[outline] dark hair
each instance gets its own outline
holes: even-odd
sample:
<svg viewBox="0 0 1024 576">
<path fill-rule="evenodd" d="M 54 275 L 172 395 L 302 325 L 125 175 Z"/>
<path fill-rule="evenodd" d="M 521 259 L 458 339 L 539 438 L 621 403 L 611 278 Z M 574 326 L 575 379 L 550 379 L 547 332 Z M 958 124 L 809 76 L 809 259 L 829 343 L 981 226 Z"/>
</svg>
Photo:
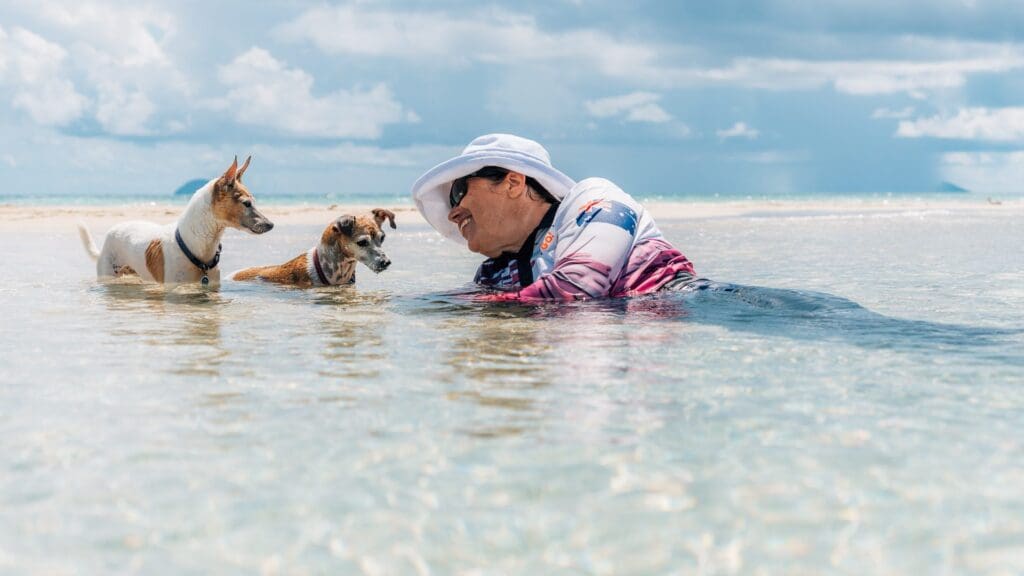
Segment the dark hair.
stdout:
<svg viewBox="0 0 1024 576">
<path fill-rule="evenodd" d="M 482 178 L 490 181 L 495 184 L 501 182 L 511 170 L 495 166 L 487 166 L 472 173 L 457 179 L 452 183 L 452 191 L 451 195 L 454 199 L 456 189 L 462 191 L 458 198 L 461 202 L 461 196 L 465 194 L 468 178 Z M 526 176 L 526 183 L 529 191 L 532 191 L 539 199 L 551 204 L 558 204 L 559 200 L 554 197 L 545 187 L 532 177 Z"/>
</svg>

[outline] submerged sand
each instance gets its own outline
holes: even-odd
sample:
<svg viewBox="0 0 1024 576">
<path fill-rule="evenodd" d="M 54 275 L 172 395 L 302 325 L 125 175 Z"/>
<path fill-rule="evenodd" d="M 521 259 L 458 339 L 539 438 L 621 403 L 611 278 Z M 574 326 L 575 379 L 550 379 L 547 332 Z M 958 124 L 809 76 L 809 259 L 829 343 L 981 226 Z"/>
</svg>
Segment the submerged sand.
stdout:
<svg viewBox="0 0 1024 576">
<path fill-rule="evenodd" d="M 289 571 L 305 573 L 468 573 L 486 566 L 498 574 L 716 572 L 825 573 L 1024 573 L 1024 436 L 1020 433 L 1024 407 L 1024 204 L 966 198 L 648 203 L 663 232 L 707 278 L 743 286 L 739 292 L 711 290 L 648 298 L 539 307 L 474 303 L 465 297 L 482 257 L 444 240 L 398 201 L 398 229 L 385 244 L 394 265 L 381 275 L 360 267 L 354 287 L 302 290 L 250 282 L 224 282 L 218 291 L 98 282 L 73 225 L 82 219 L 98 239 L 109 224 L 133 218 L 173 222 L 180 205 L 1 207 L 0 236 L 5 271 L 0 284 L 0 573 L 109 573 L 117 565 L 142 573 L 251 573 Z M 289 206 L 259 203 L 279 227 L 260 237 L 232 231 L 225 235 L 222 270 L 284 262 L 309 248 L 327 221 L 360 205 Z"/>
</svg>

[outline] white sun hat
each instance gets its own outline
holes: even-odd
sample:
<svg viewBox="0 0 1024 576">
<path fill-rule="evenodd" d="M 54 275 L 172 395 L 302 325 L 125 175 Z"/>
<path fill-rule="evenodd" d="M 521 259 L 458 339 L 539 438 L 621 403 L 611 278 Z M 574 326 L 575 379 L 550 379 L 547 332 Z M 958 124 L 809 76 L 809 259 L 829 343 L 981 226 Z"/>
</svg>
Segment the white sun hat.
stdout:
<svg viewBox="0 0 1024 576">
<path fill-rule="evenodd" d="M 447 216 L 451 209 L 449 201 L 450 188 L 453 181 L 487 166 L 495 166 L 521 173 L 538 181 L 554 198 L 561 200 L 576 185 L 573 180 L 553 167 L 547 150 L 535 141 L 509 134 L 488 134 L 474 139 L 461 154 L 434 167 L 421 176 L 412 186 L 412 195 L 419 211 L 433 227 L 445 237 L 461 244 L 466 243 L 455 224 L 448 221 Z"/>
</svg>

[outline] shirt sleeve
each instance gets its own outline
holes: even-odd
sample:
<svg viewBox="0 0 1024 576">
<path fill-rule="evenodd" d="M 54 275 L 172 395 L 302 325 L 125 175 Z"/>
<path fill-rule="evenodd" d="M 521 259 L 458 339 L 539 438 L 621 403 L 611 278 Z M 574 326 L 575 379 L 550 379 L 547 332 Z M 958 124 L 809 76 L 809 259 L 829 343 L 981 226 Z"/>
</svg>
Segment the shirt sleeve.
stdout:
<svg viewBox="0 0 1024 576">
<path fill-rule="evenodd" d="M 554 249 L 554 266 L 550 272 L 541 276 L 518 292 L 515 299 L 528 300 L 573 300 L 608 296 L 616 279 L 629 258 L 636 237 L 640 206 L 610 181 L 599 179 L 590 179 L 579 184 L 581 189 L 569 195 L 553 225 L 549 249 Z"/>
</svg>

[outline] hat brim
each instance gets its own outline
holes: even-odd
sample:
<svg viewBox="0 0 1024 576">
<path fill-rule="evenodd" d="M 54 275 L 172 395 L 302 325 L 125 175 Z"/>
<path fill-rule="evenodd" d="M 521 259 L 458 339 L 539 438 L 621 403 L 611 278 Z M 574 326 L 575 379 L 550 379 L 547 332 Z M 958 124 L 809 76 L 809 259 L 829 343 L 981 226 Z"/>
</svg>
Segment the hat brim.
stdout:
<svg viewBox="0 0 1024 576">
<path fill-rule="evenodd" d="M 448 220 L 450 210 L 449 195 L 452 182 L 457 179 L 487 166 L 495 166 L 521 173 L 536 180 L 553 196 L 559 200 L 563 199 L 576 184 L 572 179 L 556 169 L 539 161 L 535 157 L 510 150 L 483 150 L 458 156 L 436 166 L 419 178 L 412 186 L 412 194 L 418 210 L 433 227 L 446 238 L 461 244 L 466 244 L 456 225 Z"/>
</svg>

